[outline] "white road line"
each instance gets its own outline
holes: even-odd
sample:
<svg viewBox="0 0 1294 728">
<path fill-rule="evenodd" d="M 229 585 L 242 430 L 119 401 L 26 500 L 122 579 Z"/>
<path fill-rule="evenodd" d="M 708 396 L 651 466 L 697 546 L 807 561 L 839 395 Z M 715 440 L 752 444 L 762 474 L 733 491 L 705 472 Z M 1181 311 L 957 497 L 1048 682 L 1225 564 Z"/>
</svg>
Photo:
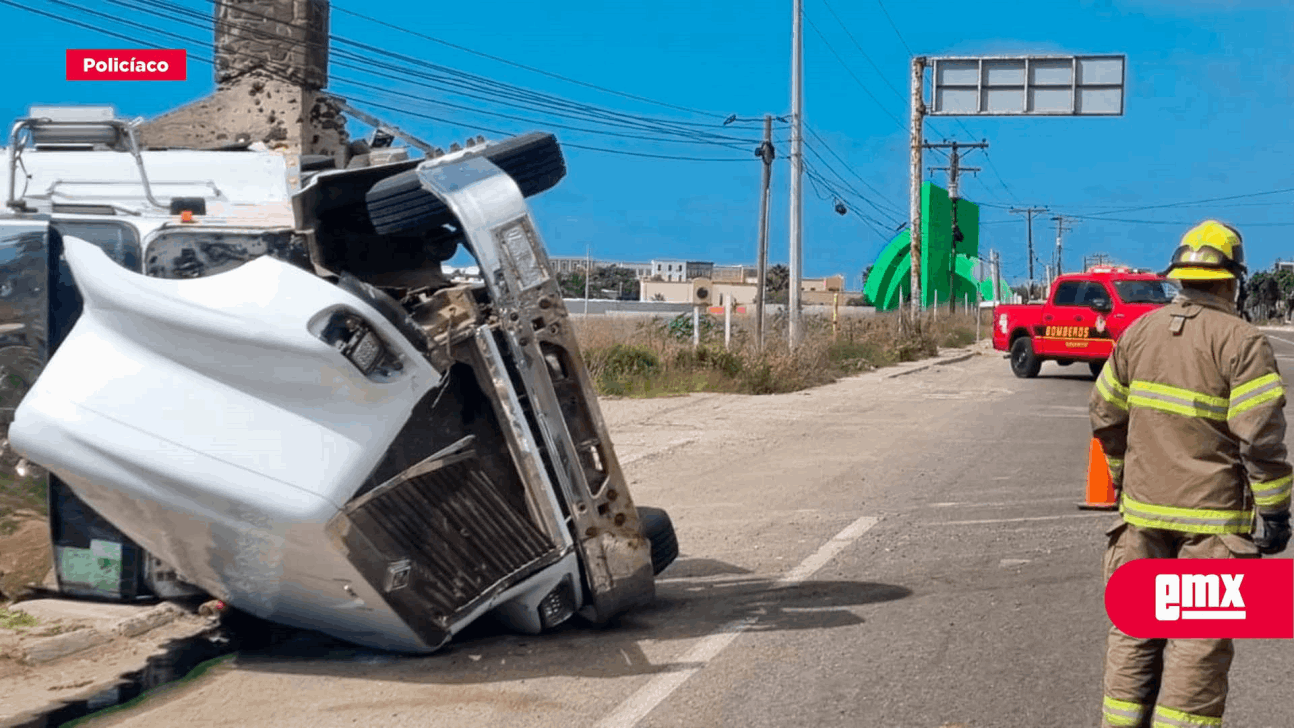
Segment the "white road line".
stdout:
<svg viewBox="0 0 1294 728">
<path fill-rule="evenodd" d="M 1022 522 L 1056 520 L 1080 518 L 1108 517 L 1116 513 L 1113 511 L 1100 513 L 1033 517 L 997 519 L 933 522 L 929 525 L 969 525 L 992 524 Z"/>
<path fill-rule="evenodd" d="M 1294 340 L 1287 339 L 1282 337 L 1275 336 L 1269 333 L 1266 334 L 1268 338 L 1283 342 L 1289 344 L 1294 345 Z"/>
<path fill-rule="evenodd" d="M 722 651 L 757 620 L 752 617 L 724 625 L 718 631 L 703 638 L 679 660 L 687 667 L 679 670 L 658 675 L 623 702 L 610 714 L 597 724 L 597 728 L 632 728 L 649 713 Z M 880 521 L 878 517 L 864 516 L 852 523 L 776 582 L 779 587 L 792 585 L 804 581 Z"/>
<path fill-rule="evenodd" d="M 938 502 L 928 504 L 928 507 L 939 508 L 961 506 L 979 507 L 1000 506 L 1013 506 L 1021 504 L 1036 503 L 1042 503 L 1073 500 L 1072 496 L 1059 496 L 1059 497 L 1032 499 L 1024 499 L 1011 501 L 997 502 Z"/>
</svg>

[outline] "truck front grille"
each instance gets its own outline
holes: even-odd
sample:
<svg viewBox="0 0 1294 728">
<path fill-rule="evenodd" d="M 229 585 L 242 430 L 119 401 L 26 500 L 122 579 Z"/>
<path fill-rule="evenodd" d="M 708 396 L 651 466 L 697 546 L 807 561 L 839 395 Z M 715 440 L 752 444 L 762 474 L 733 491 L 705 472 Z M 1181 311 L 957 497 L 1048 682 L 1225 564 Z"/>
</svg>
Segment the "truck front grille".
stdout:
<svg viewBox="0 0 1294 728">
<path fill-rule="evenodd" d="M 527 517 L 511 506 L 483 471 L 475 454 L 468 452 L 418 464 L 391 481 L 352 501 L 328 526 L 352 562 L 373 588 L 381 592 L 391 606 L 430 646 L 444 642 L 455 619 L 486 598 L 514 584 L 532 572 L 558 560 L 560 555 L 550 540 Z"/>
</svg>

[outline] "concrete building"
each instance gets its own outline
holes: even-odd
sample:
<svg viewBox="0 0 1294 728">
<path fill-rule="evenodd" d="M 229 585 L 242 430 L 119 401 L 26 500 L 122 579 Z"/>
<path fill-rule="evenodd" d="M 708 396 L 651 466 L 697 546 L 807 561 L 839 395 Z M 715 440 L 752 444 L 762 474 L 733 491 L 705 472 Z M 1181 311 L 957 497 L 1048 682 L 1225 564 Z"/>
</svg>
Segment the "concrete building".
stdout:
<svg viewBox="0 0 1294 728">
<path fill-rule="evenodd" d="M 689 281 L 665 281 L 643 280 L 640 285 L 640 301 L 652 301 L 656 300 L 673 303 L 691 303 L 693 293 L 693 284 Z M 718 306 L 731 297 L 735 305 L 754 303 L 757 290 L 756 284 L 734 283 L 721 283 L 716 281 L 711 284 L 711 305 Z"/>
<path fill-rule="evenodd" d="M 834 276 L 824 279 L 803 279 L 801 297 L 803 305 L 833 305 L 839 296 L 839 304 L 843 306 L 851 299 L 860 297 L 862 293 L 843 290 L 843 276 Z M 640 289 L 640 301 L 656 300 L 673 303 L 686 303 L 692 300 L 693 284 L 688 281 L 663 281 L 643 280 Z M 712 278 L 711 293 L 711 305 L 720 306 L 730 296 L 735 305 L 755 304 L 758 287 L 756 283 L 721 282 Z"/>
<path fill-rule="evenodd" d="M 549 261 L 554 274 L 567 274 L 584 271 L 590 261 L 584 257 L 560 256 L 550 256 Z M 650 276 L 652 271 L 652 263 L 647 263 L 616 261 L 609 261 L 593 259 L 591 262 L 594 269 L 605 267 L 616 267 L 628 269 L 633 272 L 636 277 L 643 278 Z"/>
<path fill-rule="evenodd" d="M 758 271 L 757 266 L 735 265 L 715 265 L 710 277 L 714 282 L 733 283 L 753 283 L 757 281 Z"/>
<path fill-rule="evenodd" d="M 715 267 L 712 262 L 696 261 L 687 261 L 675 259 L 653 259 L 651 263 L 650 277 L 654 278 L 659 276 L 662 281 L 686 281 L 696 278 L 710 278 Z"/>
<path fill-rule="evenodd" d="M 840 292 L 844 290 L 844 276 L 840 275 L 836 275 L 822 278 L 804 278 L 801 280 L 802 288 L 802 292 Z"/>
</svg>

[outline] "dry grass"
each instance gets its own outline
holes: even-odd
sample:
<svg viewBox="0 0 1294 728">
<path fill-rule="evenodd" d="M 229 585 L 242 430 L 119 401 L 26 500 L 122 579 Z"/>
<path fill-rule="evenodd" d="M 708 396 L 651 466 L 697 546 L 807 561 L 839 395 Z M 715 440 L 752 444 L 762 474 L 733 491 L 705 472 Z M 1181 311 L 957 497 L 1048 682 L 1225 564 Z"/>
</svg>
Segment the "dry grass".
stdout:
<svg viewBox="0 0 1294 728">
<path fill-rule="evenodd" d="M 722 319 L 703 322 L 700 347 L 693 347 L 691 314 L 674 319 L 618 316 L 573 317 L 576 333 L 592 377 L 601 394 L 616 396 L 666 396 L 701 391 L 715 391 L 763 394 L 795 391 L 831 382 L 854 373 L 935 355 L 939 347 L 967 346 L 975 340 L 974 314 L 948 315 L 946 311 L 937 315 L 927 312 L 915 321 L 892 312 L 841 320 L 837 331 L 826 318 L 806 318 L 801 345 L 792 352 L 787 345 L 785 319 L 770 318 L 766 326 L 764 352 L 759 352 L 754 345 L 754 320 L 750 316 L 734 317 L 730 347 L 724 348 Z"/>
</svg>

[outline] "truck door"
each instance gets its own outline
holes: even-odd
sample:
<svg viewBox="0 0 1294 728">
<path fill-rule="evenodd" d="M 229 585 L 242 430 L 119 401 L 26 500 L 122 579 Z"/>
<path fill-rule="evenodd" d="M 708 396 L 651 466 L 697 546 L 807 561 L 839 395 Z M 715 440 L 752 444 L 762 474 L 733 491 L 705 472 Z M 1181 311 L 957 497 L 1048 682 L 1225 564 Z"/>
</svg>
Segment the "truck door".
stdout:
<svg viewBox="0 0 1294 728">
<path fill-rule="evenodd" d="M 1089 280 L 1084 283 L 1079 295 L 1081 304 L 1073 309 L 1072 323 L 1066 322 L 1072 329 L 1064 344 L 1068 352 L 1088 358 L 1109 356 L 1110 350 L 1106 317 L 1111 309 L 1113 297 L 1103 281 Z"/>
<path fill-rule="evenodd" d="M 1050 305 L 1044 308 L 1041 334 L 1037 339 L 1038 349 L 1042 354 L 1053 357 L 1066 358 L 1074 353 L 1068 345 L 1081 321 L 1083 281 L 1069 280 L 1060 282 L 1057 286 Z"/>
</svg>

